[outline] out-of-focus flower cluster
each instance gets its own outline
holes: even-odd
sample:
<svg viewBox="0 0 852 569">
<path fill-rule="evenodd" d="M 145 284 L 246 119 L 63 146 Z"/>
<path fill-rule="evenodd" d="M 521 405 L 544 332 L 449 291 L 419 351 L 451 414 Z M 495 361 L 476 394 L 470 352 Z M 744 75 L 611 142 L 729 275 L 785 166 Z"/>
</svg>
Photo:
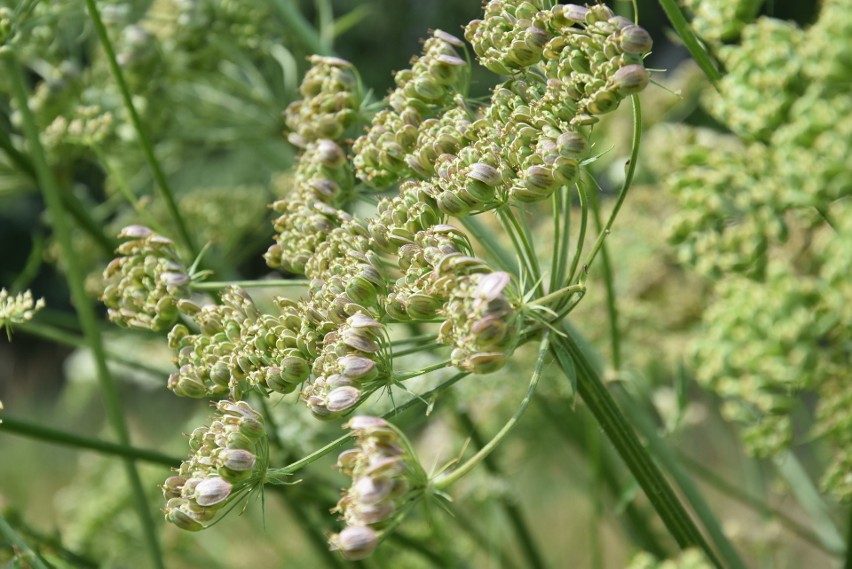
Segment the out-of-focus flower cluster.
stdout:
<svg viewBox="0 0 852 569">
<path fill-rule="evenodd" d="M 688 549 L 679 554 L 677 558 L 673 559 L 659 560 L 649 553 L 643 552 L 634 556 L 627 567 L 630 569 L 710 569 L 714 566 L 707 559 L 703 552 L 698 549 Z"/>
<path fill-rule="evenodd" d="M 177 253 L 171 240 L 155 233 L 147 227 L 136 225 L 124 228 L 119 234 L 119 238 L 127 240 L 116 249 L 119 256 L 112 261 L 104 271 L 105 288 L 101 299 L 108 308 L 108 315 L 111 320 L 123 326 L 157 331 L 164 330 L 174 323 L 178 316 L 177 304 L 180 299 L 188 297 L 189 276 Z"/>
<path fill-rule="evenodd" d="M 344 426 L 351 429 L 356 439 L 356 447 L 345 451 L 338 456 L 337 466 L 341 472 L 352 480 L 350 487 L 346 490 L 334 510 L 347 525 L 344 529 L 330 537 L 331 549 L 339 551 L 348 560 L 362 559 L 370 555 L 378 544 L 382 534 L 382 530 L 395 523 L 405 514 L 404 508 L 413 498 L 426 480 L 425 474 L 402 434 L 384 419 L 368 416 L 356 416 Z"/>
<path fill-rule="evenodd" d="M 690 24 L 697 34 L 706 40 L 714 43 L 732 40 L 738 36 L 746 25 L 752 21 L 761 7 L 763 0 L 681 0 L 678 2 L 688 9 L 692 16 Z"/>
<path fill-rule="evenodd" d="M 760 456 L 773 455 L 789 447 L 799 426 L 794 423 L 803 393 L 814 393 L 820 397 L 811 432 L 831 449 L 832 461 L 823 476 L 823 489 L 846 501 L 852 497 L 852 484 L 846 474 L 850 463 L 847 400 L 840 386 L 848 371 L 852 293 L 846 276 L 852 271 L 852 258 L 846 250 L 852 237 L 848 225 L 852 181 L 847 159 L 852 147 L 852 101 L 842 80 L 852 72 L 849 56 L 836 52 L 852 25 L 848 2 L 824 2 L 818 20 L 806 30 L 771 18 L 762 18 L 742 30 L 741 43 L 718 47 L 727 72 L 719 84 L 720 94 L 709 94 L 704 103 L 736 136 L 700 129 L 666 126 L 653 135 L 667 138 L 650 163 L 681 205 L 669 223 L 669 236 L 684 263 L 713 279 L 715 300 L 704 313 L 705 329 L 695 344 L 697 379 L 725 398 L 724 415 L 742 425 L 747 449 Z"/>
<path fill-rule="evenodd" d="M 5 328 L 9 331 L 13 325 L 24 323 L 32 319 L 35 314 L 45 306 L 45 302 L 43 298 L 34 301 L 31 291 L 27 290 L 22 293 L 11 295 L 3 287 L 0 291 L 0 328 Z"/>
<path fill-rule="evenodd" d="M 262 416 L 243 401 L 222 400 L 217 403 L 217 412 L 209 426 L 197 428 L 190 436 L 191 457 L 181 464 L 175 476 L 168 478 L 163 485 L 163 496 L 167 501 L 163 511 L 167 520 L 186 530 L 195 531 L 203 529 L 213 522 L 219 513 L 262 483 L 266 474 L 268 454 L 265 426 Z"/>
</svg>

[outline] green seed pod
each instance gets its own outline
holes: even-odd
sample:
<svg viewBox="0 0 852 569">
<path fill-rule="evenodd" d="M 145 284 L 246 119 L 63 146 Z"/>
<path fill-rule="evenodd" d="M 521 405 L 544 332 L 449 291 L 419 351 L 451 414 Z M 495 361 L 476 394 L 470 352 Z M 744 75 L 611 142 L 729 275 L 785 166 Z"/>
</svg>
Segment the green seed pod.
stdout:
<svg viewBox="0 0 852 569">
<path fill-rule="evenodd" d="M 621 68 L 613 75 L 613 80 L 618 90 L 618 93 L 622 96 L 632 95 L 641 91 L 648 85 L 649 81 L 648 73 L 642 65 L 632 64 Z"/>
<path fill-rule="evenodd" d="M 642 27 L 635 25 L 630 25 L 621 29 L 619 41 L 621 48 L 625 53 L 633 55 L 641 55 L 651 51 L 653 45 L 653 41 L 649 33 Z"/>
</svg>

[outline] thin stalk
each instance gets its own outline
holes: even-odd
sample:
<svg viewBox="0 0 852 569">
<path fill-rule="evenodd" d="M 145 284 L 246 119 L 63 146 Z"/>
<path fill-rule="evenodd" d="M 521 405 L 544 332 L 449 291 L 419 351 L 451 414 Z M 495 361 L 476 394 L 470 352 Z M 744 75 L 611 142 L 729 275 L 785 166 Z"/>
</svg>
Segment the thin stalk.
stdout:
<svg viewBox="0 0 852 569">
<path fill-rule="evenodd" d="M 7 46 L 2 56 L 14 96 L 19 106 L 28 143 L 41 189 L 51 217 L 51 222 L 65 262 L 72 299 L 88 344 L 94 356 L 98 379 L 108 420 L 122 445 L 130 446 L 130 439 L 116 387 L 109 371 L 95 311 L 88 298 L 84 283 L 85 276 L 79 264 L 72 245 L 71 231 L 66 218 L 61 198 L 61 192 L 48 165 L 34 118 L 28 104 L 28 94 L 14 51 Z M 153 520 L 136 466 L 131 459 L 124 459 L 125 466 L 151 558 L 155 567 L 164 568 L 162 557 Z"/>
<path fill-rule="evenodd" d="M 606 293 L 606 299 L 613 368 L 618 372 L 621 368 L 621 345 L 618 318 L 617 300 L 614 283 L 614 274 L 607 247 L 604 242 L 601 249 L 601 255 L 602 269 Z M 602 232 L 602 221 L 600 211 L 600 205 L 597 194 L 593 192 L 591 201 L 593 217 L 598 232 Z"/>
<path fill-rule="evenodd" d="M 31 161 L 28 157 L 17 149 L 12 142 L 10 137 L 4 128 L 0 128 L 0 147 L 17 167 L 26 174 L 35 179 L 35 171 Z"/>
<path fill-rule="evenodd" d="M 484 247 L 486 251 L 498 264 L 500 268 L 516 276 L 519 274 L 519 271 L 516 259 L 495 239 L 493 233 L 483 226 L 479 219 L 475 217 L 462 217 L 459 220 L 472 237 Z"/>
<path fill-rule="evenodd" d="M 426 343 L 417 345 L 413 347 L 396 351 L 395 349 L 392 353 L 393 357 L 401 357 L 415 353 L 417 353 L 439 349 L 447 346 L 436 341 Z"/>
<path fill-rule="evenodd" d="M 574 256 L 573 256 L 567 278 L 563 283 L 569 283 L 574 281 L 579 265 L 579 261 L 582 253 L 586 238 L 586 233 L 588 222 L 588 199 L 585 187 L 579 180 L 576 186 L 581 208 L 581 216 Z"/>
<path fill-rule="evenodd" d="M 513 415 L 493 438 L 486 444 L 466 462 L 454 470 L 433 480 L 431 484 L 435 490 L 441 491 L 445 490 L 468 473 L 488 456 L 498 445 L 504 441 L 514 428 L 530 402 L 540 379 L 542 368 L 550 346 L 550 334 L 547 330 L 542 338 L 537 358 L 527 391 L 520 404 Z"/>
<path fill-rule="evenodd" d="M 609 233 L 630 189 L 635 172 L 640 148 L 642 125 L 641 107 L 638 95 L 631 95 L 633 115 L 633 132 L 631 146 L 631 155 L 626 165 L 624 182 L 608 219 L 588 255 L 584 264 L 586 267 L 590 267 Z"/>
<path fill-rule="evenodd" d="M 445 360 L 420 369 L 396 372 L 392 375 L 395 382 L 404 381 L 428 373 L 448 367 L 453 364 L 451 360 Z"/>
<path fill-rule="evenodd" d="M 525 215 L 521 211 L 519 216 L 515 216 L 513 212 L 509 208 L 509 213 L 513 222 L 518 230 L 524 244 L 528 249 L 527 254 L 530 256 L 535 273 L 539 295 L 544 294 L 543 274 L 538 257 L 535 250 L 534 239 Z M 520 228 L 517 227 L 520 221 Z"/>
<path fill-rule="evenodd" d="M 151 141 L 132 100 L 132 96 L 116 57 L 115 52 L 99 13 L 95 0 L 85 0 L 88 11 L 106 57 L 112 74 L 118 86 L 127 112 L 139 139 L 143 152 L 153 175 L 155 183 L 184 244 L 192 258 L 197 257 L 198 249 L 178 209 L 175 199 L 159 161 L 156 157 Z"/>
<path fill-rule="evenodd" d="M 841 557 L 843 550 L 831 550 L 807 527 L 801 524 L 783 512 L 766 504 L 763 500 L 744 491 L 737 485 L 726 480 L 706 467 L 701 463 L 684 454 L 680 453 L 679 458 L 687 468 L 706 483 L 724 495 L 761 514 L 775 518 L 784 527 L 795 535 L 831 555 Z"/>
<path fill-rule="evenodd" d="M 696 62 L 716 89 L 718 90 L 718 83 L 721 79 L 721 74 L 716 68 L 710 56 L 701 44 L 697 37 L 692 30 L 683 13 L 680 8 L 674 0 L 658 0 L 662 8 L 673 27 Z"/>
<path fill-rule="evenodd" d="M 562 220 L 561 241 L 559 245 L 560 255 L 557 266 L 555 283 L 552 288 L 558 287 L 561 283 L 565 282 L 566 266 L 571 237 L 571 199 L 572 193 L 567 186 L 563 188 L 565 194 L 562 200 L 562 205 L 561 216 Z M 563 189 L 557 191 L 562 194 Z"/>
<path fill-rule="evenodd" d="M 113 165 L 107 154 L 98 147 L 93 147 L 93 151 L 104 168 L 106 172 L 113 180 L 121 195 L 146 225 L 160 234 L 165 234 L 158 222 L 146 208 L 141 207 L 138 199 L 129 186 L 124 178 Z"/>
<path fill-rule="evenodd" d="M 118 241 L 109 236 L 104 232 L 103 223 L 95 220 L 91 215 L 89 211 L 72 192 L 64 191 L 59 194 L 63 205 L 72 216 L 80 228 L 90 235 L 105 254 L 111 256 L 118 245 Z"/>
<path fill-rule="evenodd" d="M 551 197 L 551 204 L 554 239 L 554 245 L 552 251 L 550 271 L 549 291 L 553 291 L 559 286 L 558 273 L 558 269 L 564 254 L 561 248 L 561 234 L 562 224 L 560 216 L 562 209 L 562 188 L 560 187 L 555 191 Z"/>
<path fill-rule="evenodd" d="M 8 416 L 4 414 L 0 426 L 0 431 L 50 443 L 82 449 L 91 450 L 109 456 L 115 456 L 170 467 L 178 467 L 182 460 L 156 451 L 110 442 L 95 438 L 72 434 L 65 430 L 54 429 L 38 424 Z"/>
<path fill-rule="evenodd" d="M 505 232 L 508 236 L 521 262 L 521 265 L 526 274 L 532 276 L 533 274 L 533 268 L 526 254 L 526 251 L 521 243 L 519 235 L 516 234 L 514 228 L 511 224 L 503 208 L 496 210 L 498 217 Z"/>
<path fill-rule="evenodd" d="M 669 531 L 681 548 L 700 547 L 715 566 L 720 568 L 724 567 L 700 532 L 669 484 L 655 464 L 586 356 L 575 340 L 569 328 L 565 327 L 566 336 L 555 337 L 552 351 L 565 372 L 572 368 L 577 372 L 577 390 L 601 427 L 634 476 Z"/>
<path fill-rule="evenodd" d="M 653 455 L 675 481 L 681 492 L 702 524 L 717 550 L 725 567 L 732 569 L 745 569 L 745 564 L 734 547 L 725 534 L 718 520 L 691 477 L 687 475 L 672 449 L 660 438 L 656 431 L 657 427 L 648 416 L 631 398 L 627 393 L 622 390 L 620 402 L 628 417 L 645 439 Z"/>
<path fill-rule="evenodd" d="M 409 344 L 420 344 L 425 342 L 430 343 L 437 339 L 437 335 L 428 333 L 426 334 L 420 334 L 409 337 L 391 341 L 391 344 L 394 348 L 397 347 Z"/>
<path fill-rule="evenodd" d="M 578 284 L 569 286 L 568 286 L 536 299 L 528 303 L 528 305 L 543 305 L 545 306 L 555 300 L 561 299 L 565 296 L 569 296 L 577 293 L 584 292 L 586 288 L 585 285 Z"/>
<path fill-rule="evenodd" d="M 283 287 L 306 287 L 310 286 L 310 281 L 302 279 L 263 279 L 259 280 L 216 281 L 190 282 L 190 288 L 194 290 L 210 290 L 217 291 L 232 286 L 238 286 L 242 288 L 260 288 Z"/>
<path fill-rule="evenodd" d="M 23 268 L 20 271 L 9 289 L 11 294 L 17 294 L 27 288 L 37 276 L 43 262 L 43 255 L 45 247 L 45 238 L 42 231 L 38 229 L 31 234 L 32 238 L 32 247 Z"/>
<path fill-rule="evenodd" d="M 26 542 L 8 523 L 4 517 L 0 514 L 0 532 L 18 551 L 16 558 L 23 561 L 34 569 L 51 569 L 29 546 Z"/>
<path fill-rule="evenodd" d="M 529 567 L 543 569 L 546 565 L 539 552 L 539 548 L 523 514 L 517 504 L 504 497 L 499 501 L 510 523 L 513 527 Z M 455 415 L 464 430 L 468 433 L 471 440 L 475 446 L 481 449 L 485 446 L 486 442 L 467 412 L 457 411 Z M 501 470 L 493 455 L 489 455 L 482 460 L 487 472 L 500 476 Z"/>
<path fill-rule="evenodd" d="M 829 509 L 809 476 L 795 455 L 791 452 L 787 452 L 773 460 L 778 471 L 787 482 L 793 494 L 802 507 L 810 516 L 812 526 L 823 543 L 829 550 L 842 550 L 846 548 L 843 537 L 831 516 Z"/>
<path fill-rule="evenodd" d="M 852 509 L 850 509 L 850 514 L 848 522 L 847 534 L 846 551 L 846 556 L 844 565 L 844 569 L 852 569 Z"/>
<path fill-rule="evenodd" d="M 283 22 L 284 26 L 299 43 L 301 43 L 308 53 L 313 53 L 321 55 L 330 55 L 323 44 L 315 28 L 303 16 L 294 0 L 270 0 L 270 2 L 276 10 Z"/>
<path fill-rule="evenodd" d="M 60 344 L 78 348 L 88 348 L 89 346 L 85 338 L 83 338 L 54 326 L 43 324 L 31 321 L 23 324 L 17 325 L 15 328 L 32 335 L 53 341 Z M 109 349 L 103 348 L 108 360 L 135 369 L 147 372 L 158 377 L 168 375 L 170 371 L 151 366 L 142 362 L 135 361 Z"/>
<path fill-rule="evenodd" d="M 339 448 L 353 436 L 350 434 L 346 434 L 334 440 L 305 457 L 282 468 L 269 470 L 269 476 L 273 478 L 272 482 L 283 481 L 289 476 Z M 409 400 L 384 414 L 382 418 L 389 419 L 414 406 L 425 405 L 430 398 L 447 389 L 470 373 L 463 372 L 455 375 L 431 390 Z"/>
</svg>

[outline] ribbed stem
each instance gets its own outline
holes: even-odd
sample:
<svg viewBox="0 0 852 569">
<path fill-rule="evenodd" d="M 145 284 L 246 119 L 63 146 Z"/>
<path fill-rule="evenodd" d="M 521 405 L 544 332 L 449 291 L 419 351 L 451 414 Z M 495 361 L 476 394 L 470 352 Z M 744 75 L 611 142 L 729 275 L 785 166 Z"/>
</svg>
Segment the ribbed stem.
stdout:
<svg viewBox="0 0 852 569">
<path fill-rule="evenodd" d="M 94 356 L 100 388 L 108 420 L 122 445 L 130 446 L 130 439 L 116 387 L 107 367 L 105 351 L 101 339 L 97 316 L 86 292 L 84 282 L 85 277 L 76 257 L 69 224 L 65 216 L 60 190 L 47 162 L 35 120 L 29 107 L 29 98 L 19 65 L 12 49 L 6 46 L 2 56 L 14 97 L 17 101 L 37 177 L 49 211 L 56 239 L 60 247 L 65 264 L 73 302 L 88 345 Z M 153 564 L 160 569 L 164 567 L 154 524 L 139 474 L 133 461 L 127 458 L 124 463 Z"/>
<path fill-rule="evenodd" d="M 53 429 L 42 425 L 3 415 L 0 425 L 0 431 L 18 435 L 48 443 L 95 451 L 108 456 L 114 456 L 177 468 L 182 460 L 156 451 L 105 441 L 99 439 L 72 434 L 65 430 Z"/>
<path fill-rule="evenodd" d="M 119 88 L 125 108 L 129 116 L 155 181 L 156 186 L 178 231 L 181 239 L 191 257 L 197 256 L 198 250 L 182 216 L 180 214 L 175 199 L 159 161 L 155 155 L 152 143 L 132 100 L 132 96 L 122 71 L 117 61 L 115 51 L 109 38 L 97 7 L 95 0 L 85 0 L 89 14 L 107 59 L 112 75 Z"/>
<path fill-rule="evenodd" d="M 50 569 L 50 567 L 33 551 L 22 537 L 11 527 L 3 516 L 0 516 L 0 532 L 18 551 L 18 558 L 34 569 Z"/>
<path fill-rule="evenodd" d="M 673 27 L 696 62 L 714 86 L 718 88 L 717 84 L 721 78 L 721 74 L 716 68 L 710 56 L 701 44 L 697 37 L 692 30 L 684 15 L 680 8 L 674 0 L 658 0 L 661 6 Z"/>
<path fill-rule="evenodd" d="M 671 534 L 682 548 L 701 547 L 709 559 L 718 567 L 724 567 L 716 556 L 679 500 L 671 487 L 651 458 L 583 352 L 574 339 L 570 331 L 566 330 L 566 336 L 555 337 L 552 350 L 563 371 L 576 370 L 578 391 L 600 426 L 628 467 Z"/>
</svg>

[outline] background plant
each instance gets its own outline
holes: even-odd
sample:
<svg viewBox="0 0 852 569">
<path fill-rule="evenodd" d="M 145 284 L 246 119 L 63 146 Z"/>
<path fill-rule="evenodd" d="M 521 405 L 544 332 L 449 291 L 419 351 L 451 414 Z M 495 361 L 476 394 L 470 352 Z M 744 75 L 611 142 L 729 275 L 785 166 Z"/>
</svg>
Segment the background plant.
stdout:
<svg viewBox="0 0 852 569">
<path fill-rule="evenodd" d="M 613 16 L 596 7 L 590 23 L 581 7 L 492 2 L 466 34 L 486 68 L 515 76 L 489 98 L 459 39 L 437 31 L 409 70 L 399 72 L 385 109 L 365 88 L 376 75 L 337 59 L 314 59 L 305 80 L 303 55 L 332 52 L 331 38 L 367 13 L 357 10 L 334 20 L 330 3 L 316 3 L 316 29 L 288 3 L 264 4 L 249 13 L 225 1 L 144 6 L 23 4 L 6 13 L 11 36 L 6 61 L 8 187 L 18 193 L 54 185 L 47 243 L 35 233 L 29 258 L 13 268 L 12 294 L 46 278 L 41 259 L 62 259 L 82 327 L 49 306 L 63 306 L 62 294 L 27 325 L 15 320 L 15 346 L 30 333 L 93 351 L 113 430 L 130 418 L 135 446 L 109 444 L 9 417 L 2 428 L 127 458 L 176 467 L 187 446 L 177 433 L 194 429 L 193 456 L 165 486 L 171 519 L 180 522 L 190 505 L 217 516 L 264 482 L 303 482 L 263 493 L 264 509 L 250 501 L 241 521 L 232 516 L 207 531 L 228 533 L 229 551 L 215 550 L 216 538 L 168 532 L 160 555 L 154 521 L 144 542 L 136 513 L 158 507 L 153 486 L 165 479 L 163 466 L 141 471 L 134 495 L 114 458 L 78 470 L 53 508 L 65 515 L 59 541 L 40 531 L 30 508 L 7 512 L 2 533 L 20 559 L 75 566 L 147 556 L 189 566 L 231 565 L 282 557 L 299 564 L 342 563 L 327 551 L 324 531 L 348 558 L 370 553 L 378 534 L 388 542 L 372 552 L 375 563 L 446 566 L 499 559 L 511 566 L 560 566 L 565 555 L 545 528 L 577 509 L 528 489 L 546 486 L 555 467 L 554 449 L 577 448 L 577 458 L 552 475 L 572 502 L 589 508 L 571 563 L 622 565 L 633 547 L 665 559 L 680 545 L 700 546 L 672 564 L 782 563 L 790 554 L 824 561 L 844 555 L 836 500 L 848 499 L 847 423 L 843 374 L 848 355 L 846 220 L 849 177 L 843 164 L 845 91 L 843 2 L 828 3 L 811 27 L 765 17 L 750 25 L 760 6 L 692 2 L 687 13 L 706 48 L 695 57 L 713 66 L 720 96 L 704 96 L 713 124 L 695 106 L 704 80 L 686 67 L 667 80 L 682 98 L 651 88 L 642 98 L 652 143 L 643 143 L 638 181 L 669 185 L 678 201 L 639 185 L 620 209 L 636 164 L 639 130 L 622 115 L 595 120 L 644 79 L 604 43 L 550 44 L 577 15 L 592 28 Z M 321 468 L 349 437 L 308 415 L 339 417 L 358 405 L 359 413 L 388 414 L 396 427 L 354 423 L 361 455 L 341 454 L 337 463 L 353 484 L 337 506 L 351 532 L 325 514 L 347 481 Z M 101 329 L 86 305 L 84 285 L 90 294 L 102 292 L 115 320 L 138 327 L 168 329 L 178 368 L 171 368 L 163 337 Z M 771 469 L 732 453 L 711 399 L 697 385 L 708 386 L 724 398 L 723 415 L 743 423 L 747 451 L 779 457 Z M 735 522 L 746 518 L 733 506 L 707 507 L 694 481 L 703 480 L 772 521 L 764 534 L 738 532 Z M 110 376 L 158 386 L 153 393 L 123 382 L 121 393 L 174 411 L 177 421 L 158 424 L 120 404 Z M 77 384 L 53 404 L 71 423 L 99 428 L 85 384 Z M 170 372 L 169 387 L 180 395 L 246 398 L 254 410 L 221 409 L 211 423 L 208 408 L 157 396 Z M 625 508 L 621 553 L 603 555 L 609 508 Z M 289 520 L 305 537 L 277 545 L 253 529 Z M 698 441 L 720 455 L 712 472 L 684 452 Z M 809 521 L 793 522 L 772 500 L 793 494 Z M 396 199 L 357 182 L 345 162 L 353 154 L 357 176 L 380 188 L 408 179 Z M 636 58 L 651 46 L 638 32 L 614 46 Z M 695 513 L 687 514 L 649 458 L 653 455 Z M 749 473 L 746 496 L 718 479 Z M 772 548 L 784 531 L 815 545 Z M 99 277 L 123 227 L 120 261 Z M 737 14 L 723 33 L 712 24 L 715 10 Z M 647 503 L 616 457 L 619 453 L 652 499 Z M 576 306 L 568 332 L 548 328 Z M 789 451 L 792 432 L 819 437 Z M 797 457 L 833 497 L 820 497 Z M 451 482 L 453 518 L 438 508 Z M 673 250 L 656 238 L 665 214 Z M 168 439 L 170 456 L 140 451 Z M 491 449 L 500 441 L 499 454 L 462 454 L 467 447 Z M 257 391 L 295 394 L 266 404 Z M 83 356 L 68 374 L 91 377 Z M 544 88 L 531 64 L 558 81 Z M 267 264 L 288 272 L 274 276 L 258 261 L 265 248 Z M 22 86 L 13 83 L 20 62 L 29 71 Z M 630 22 L 614 18 L 601 40 Z M 765 489 L 780 475 L 790 490 Z M 517 377 L 533 375 L 526 398 Z M 574 328 L 608 352 L 605 360 Z M 28 85 L 31 119 L 21 110 Z M 274 224 L 261 205 L 274 200 Z M 571 494 L 588 485 L 592 501 Z M 638 556 L 635 566 L 652 566 L 651 556 Z M 682 38 L 696 37 L 672 18 Z M 607 391 L 599 378 L 621 380 Z M 442 225 L 457 215 L 465 227 Z M 439 371 L 453 364 L 464 374 Z M 614 446 L 598 438 L 601 426 Z"/>
</svg>

